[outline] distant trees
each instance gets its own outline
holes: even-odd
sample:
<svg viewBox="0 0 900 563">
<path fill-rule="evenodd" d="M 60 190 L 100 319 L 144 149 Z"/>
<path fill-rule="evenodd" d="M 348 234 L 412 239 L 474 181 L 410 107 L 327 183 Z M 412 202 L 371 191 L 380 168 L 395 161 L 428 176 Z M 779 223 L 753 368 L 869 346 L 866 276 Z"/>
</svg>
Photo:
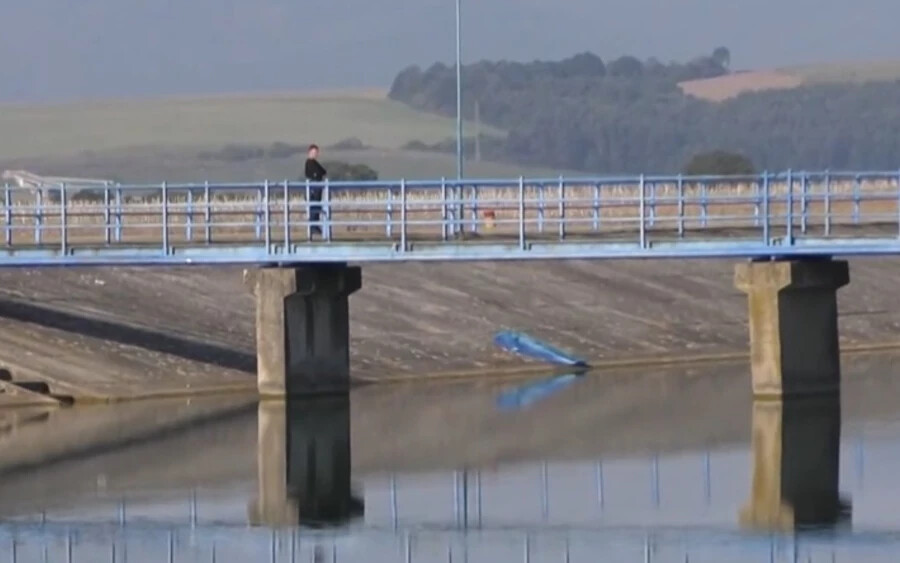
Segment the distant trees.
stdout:
<svg viewBox="0 0 900 563">
<path fill-rule="evenodd" d="M 691 158 L 685 166 L 683 172 L 688 175 L 696 176 L 703 175 L 748 175 L 756 173 L 751 160 L 741 154 L 720 150 L 715 150 L 698 154 Z"/>
<path fill-rule="evenodd" d="M 373 181 L 378 180 L 378 172 L 372 168 L 365 164 L 354 164 L 341 161 L 334 161 L 330 162 L 323 162 L 323 166 L 327 169 L 328 174 L 329 181 Z"/>
<path fill-rule="evenodd" d="M 745 94 L 718 104 L 685 95 L 678 86 L 681 81 L 726 75 L 732 54 L 723 46 L 713 52 L 682 63 L 667 63 L 654 59 L 643 61 L 627 56 L 606 62 L 587 52 L 556 62 L 539 61 L 528 63 L 484 61 L 463 67 L 464 116 L 474 116 L 474 102 L 478 99 L 481 121 L 508 132 L 505 139 L 481 143 L 483 157 L 552 167 L 609 173 L 681 171 L 693 157 L 725 146 L 761 168 L 898 168 L 900 158 L 900 83 L 832 84 Z M 449 116 L 455 115 L 455 74 L 453 68 L 438 63 L 426 69 L 411 67 L 399 73 L 390 90 L 390 97 L 417 109 Z M 433 150 L 455 150 L 448 142 L 414 148 Z"/>
</svg>

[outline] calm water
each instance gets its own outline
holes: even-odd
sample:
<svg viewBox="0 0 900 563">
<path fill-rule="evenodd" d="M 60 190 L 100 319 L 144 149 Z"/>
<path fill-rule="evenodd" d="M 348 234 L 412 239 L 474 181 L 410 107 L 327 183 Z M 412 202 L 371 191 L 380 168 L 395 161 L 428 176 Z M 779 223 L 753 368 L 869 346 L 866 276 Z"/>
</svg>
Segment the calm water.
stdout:
<svg viewBox="0 0 900 563">
<path fill-rule="evenodd" d="M 536 385 L 468 386 L 365 390 L 343 399 L 257 405 L 240 399 L 135 404 L 51 412 L 25 411 L 7 419 L 0 435 L 0 561 L 142 562 L 349 561 L 383 562 L 778 561 L 896 561 L 900 555 L 900 399 L 889 362 L 846 367 L 843 407 L 832 401 L 782 405 L 752 405 L 745 376 L 711 370 L 606 379 L 545 379 Z M 780 502 L 791 507 L 800 524 L 779 533 L 745 516 L 754 505 L 759 513 Z"/>
</svg>

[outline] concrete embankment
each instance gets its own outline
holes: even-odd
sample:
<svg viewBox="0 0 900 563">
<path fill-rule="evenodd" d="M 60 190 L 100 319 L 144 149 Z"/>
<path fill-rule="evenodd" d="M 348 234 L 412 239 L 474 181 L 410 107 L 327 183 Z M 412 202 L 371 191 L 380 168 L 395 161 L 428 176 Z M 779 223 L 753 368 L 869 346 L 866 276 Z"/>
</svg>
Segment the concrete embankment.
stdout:
<svg viewBox="0 0 900 563">
<path fill-rule="evenodd" d="M 640 358 L 741 358 L 747 351 L 746 298 L 732 286 L 733 264 L 727 261 L 595 261 L 581 262 L 372 265 L 363 268 L 363 289 L 351 298 L 352 371 L 355 377 L 371 380 L 430 377 L 446 372 L 476 372 L 522 365 L 491 347 L 491 335 L 501 327 L 523 329 L 597 361 Z M 226 390 L 251 392 L 255 387 L 254 301 L 243 285 L 241 268 L 193 269 L 13 269 L 0 271 L 0 363 L 11 370 L 16 380 L 46 381 L 53 393 L 97 400 Z M 900 260 L 875 258 L 851 261 L 851 284 L 839 293 L 841 335 L 845 350 L 874 343 L 887 348 L 900 344 L 900 309 L 895 298 Z"/>
</svg>

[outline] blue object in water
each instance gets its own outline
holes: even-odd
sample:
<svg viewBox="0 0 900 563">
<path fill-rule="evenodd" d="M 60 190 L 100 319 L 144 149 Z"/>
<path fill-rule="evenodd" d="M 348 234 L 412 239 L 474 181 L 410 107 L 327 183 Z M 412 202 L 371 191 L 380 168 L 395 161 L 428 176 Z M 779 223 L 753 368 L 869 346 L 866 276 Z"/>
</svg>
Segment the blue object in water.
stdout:
<svg viewBox="0 0 900 563">
<path fill-rule="evenodd" d="M 525 333 L 516 331 L 500 331 L 494 336 L 494 344 L 507 351 L 523 356 L 544 361 L 551 363 L 577 367 L 588 367 L 587 361 L 573 356 Z"/>
<path fill-rule="evenodd" d="M 577 374 L 566 374 L 542 380 L 532 383 L 501 393 L 498 397 L 496 403 L 499 408 L 505 410 L 519 410 L 527 407 L 557 392 L 571 384 L 581 376 Z"/>
</svg>

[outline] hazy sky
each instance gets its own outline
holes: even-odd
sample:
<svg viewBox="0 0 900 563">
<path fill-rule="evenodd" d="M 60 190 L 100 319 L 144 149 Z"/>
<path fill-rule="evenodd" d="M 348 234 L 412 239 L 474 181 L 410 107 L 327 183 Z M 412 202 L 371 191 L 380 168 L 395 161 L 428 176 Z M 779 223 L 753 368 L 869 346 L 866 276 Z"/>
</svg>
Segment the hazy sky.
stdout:
<svg viewBox="0 0 900 563">
<path fill-rule="evenodd" d="M 0 100 L 47 100 L 165 94 L 286 90 L 389 85 L 395 73 L 409 64 L 454 60 L 454 0 L 0 0 Z M 900 2 L 894 0 L 483 0 L 463 0 L 464 60 L 506 58 L 523 60 L 560 58 L 588 49 L 606 58 L 626 53 L 663 59 L 684 59 L 724 44 L 731 49 L 735 67 L 774 66 L 817 61 L 900 58 Z"/>
</svg>

